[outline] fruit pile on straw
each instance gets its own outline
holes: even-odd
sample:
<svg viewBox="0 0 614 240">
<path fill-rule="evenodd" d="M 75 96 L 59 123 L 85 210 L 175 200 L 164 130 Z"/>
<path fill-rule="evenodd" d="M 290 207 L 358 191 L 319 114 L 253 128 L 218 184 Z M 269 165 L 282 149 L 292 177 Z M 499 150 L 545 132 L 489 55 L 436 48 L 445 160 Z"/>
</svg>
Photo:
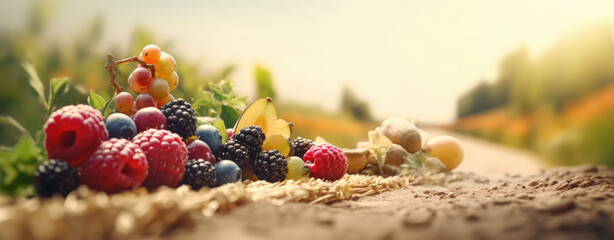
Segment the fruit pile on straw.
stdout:
<svg viewBox="0 0 614 240">
<path fill-rule="evenodd" d="M 140 236 L 157 236 L 179 228 L 193 225 L 199 214 L 209 217 L 217 213 L 222 214 L 240 205 L 251 202 L 264 202 L 281 205 L 288 202 L 323 203 L 346 200 L 421 184 L 441 185 L 459 178 L 457 173 L 441 173 L 432 175 L 417 175 L 388 177 L 357 175 L 346 175 L 340 180 L 333 182 L 305 178 L 298 181 L 291 180 L 277 183 L 270 183 L 262 181 L 228 184 L 217 188 L 192 191 L 186 186 L 173 189 L 164 187 L 150 194 L 145 188 L 113 195 L 91 191 L 84 185 L 64 198 L 41 199 L 37 197 L 29 199 L 0 198 L 0 239 L 122 239 Z"/>
</svg>

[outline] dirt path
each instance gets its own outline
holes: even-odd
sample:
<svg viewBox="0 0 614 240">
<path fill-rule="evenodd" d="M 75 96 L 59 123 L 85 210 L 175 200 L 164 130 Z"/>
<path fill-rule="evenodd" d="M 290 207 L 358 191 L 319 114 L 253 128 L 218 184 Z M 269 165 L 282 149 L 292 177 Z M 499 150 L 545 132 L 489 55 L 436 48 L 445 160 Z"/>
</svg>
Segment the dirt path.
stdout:
<svg viewBox="0 0 614 240">
<path fill-rule="evenodd" d="M 425 129 L 430 136 L 447 135 L 453 136 L 461 141 L 465 154 L 464 160 L 455 171 L 471 172 L 484 175 L 501 174 L 507 173 L 510 174 L 534 174 L 539 172 L 544 166 L 538 156 L 530 152 L 511 148 L 469 136 L 456 133 L 440 129 L 429 129 Z"/>
<path fill-rule="evenodd" d="M 445 134 L 454 136 L 461 140 L 466 154 L 465 160 L 456 171 L 462 176 L 461 180 L 442 186 L 418 186 L 366 197 L 353 201 L 345 201 L 327 205 L 294 203 L 278 206 L 265 203 L 249 203 L 229 213 L 208 218 L 201 217 L 194 229 L 181 230 L 168 237 L 175 239 L 275 239 L 614 239 L 614 168 L 587 166 L 556 168 L 543 171 L 538 157 L 530 153 L 497 145 L 470 137 L 435 129 L 427 129 L 433 136 Z"/>
<path fill-rule="evenodd" d="M 328 205 L 318 204 L 314 205 L 294 203 L 279 206 L 262 203 L 250 203 L 228 213 L 207 218 L 201 217 L 194 229 L 181 230 L 168 237 L 175 239 L 335 239 L 614 239 L 614 170 L 610 168 L 589 166 L 553 169 L 540 174 L 527 176 L 509 175 L 496 179 L 473 174 L 465 174 L 464 180 L 441 186 L 419 186 L 362 198 L 355 201 L 344 201 Z"/>
</svg>

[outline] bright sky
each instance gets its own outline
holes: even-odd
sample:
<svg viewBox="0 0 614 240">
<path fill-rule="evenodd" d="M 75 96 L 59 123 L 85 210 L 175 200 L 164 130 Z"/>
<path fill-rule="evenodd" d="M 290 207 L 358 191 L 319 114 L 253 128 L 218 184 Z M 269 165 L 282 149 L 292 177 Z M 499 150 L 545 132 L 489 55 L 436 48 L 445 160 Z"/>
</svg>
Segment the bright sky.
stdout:
<svg viewBox="0 0 614 240">
<path fill-rule="evenodd" d="M 145 26 L 153 31 L 159 40 L 172 42 L 174 48 L 171 53 L 201 63 L 208 71 L 235 62 L 239 68 L 234 77 L 240 93 L 254 96 L 253 66 L 259 62 L 272 70 L 278 93 L 278 101 L 291 100 L 320 105 L 329 110 L 338 110 L 343 86 L 348 85 L 363 99 L 368 100 L 372 111 L 376 117 L 398 116 L 439 123 L 451 122 L 455 116 L 457 98 L 482 79 L 494 79 L 499 61 L 506 53 L 526 45 L 535 56 L 554 44 L 559 37 L 600 22 L 614 22 L 614 1 L 481 1 L 475 0 L 453 1 L 317 1 L 313 0 L 297 1 L 230 1 L 226 0 L 212 1 L 187 0 L 179 1 L 94 1 L 66 0 L 60 2 L 59 11 L 50 23 L 50 37 L 59 41 L 83 29 L 94 16 L 101 12 L 105 20 L 104 47 L 128 45 L 129 34 L 135 26 Z M 27 9 L 27 4 L 20 1 L 0 0 L 0 28 L 18 28 Z"/>
</svg>

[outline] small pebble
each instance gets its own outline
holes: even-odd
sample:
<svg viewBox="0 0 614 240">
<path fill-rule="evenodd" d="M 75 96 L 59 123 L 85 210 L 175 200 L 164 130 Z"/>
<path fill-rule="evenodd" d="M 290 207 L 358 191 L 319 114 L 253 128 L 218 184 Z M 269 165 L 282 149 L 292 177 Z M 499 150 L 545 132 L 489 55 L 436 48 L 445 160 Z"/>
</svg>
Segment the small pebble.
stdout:
<svg viewBox="0 0 614 240">
<path fill-rule="evenodd" d="M 538 203 L 535 207 L 536 210 L 543 212 L 551 213 L 555 214 L 565 212 L 572 209 L 576 207 L 576 205 L 574 201 L 570 199 L 565 199 L 553 197 L 544 200 Z"/>
<path fill-rule="evenodd" d="M 431 212 L 427 210 L 423 209 L 419 209 L 419 210 L 412 212 L 407 216 L 401 219 L 402 222 L 405 227 L 409 228 L 414 227 L 425 226 L 430 224 L 434 216 L 435 215 Z"/>
</svg>

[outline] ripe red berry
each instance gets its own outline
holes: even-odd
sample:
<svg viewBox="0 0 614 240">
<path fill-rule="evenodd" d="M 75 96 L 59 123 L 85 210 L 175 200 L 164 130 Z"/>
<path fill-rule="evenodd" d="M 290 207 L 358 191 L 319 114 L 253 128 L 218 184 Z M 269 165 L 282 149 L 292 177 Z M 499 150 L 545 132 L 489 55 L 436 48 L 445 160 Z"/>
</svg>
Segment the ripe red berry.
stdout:
<svg viewBox="0 0 614 240">
<path fill-rule="evenodd" d="M 337 147 L 329 144 L 320 144 L 310 148 L 304 155 L 304 160 L 307 166 L 311 168 L 310 177 L 318 178 L 331 181 L 335 181 L 340 179 L 344 176 L 348 166 L 347 158 L 343 151 Z"/>
<path fill-rule="evenodd" d="M 135 144 L 125 139 L 119 139 L 114 138 L 102 143 L 97 149 L 82 165 L 81 183 L 86 184 L 89 188 L 110 193 L 114 193 L 135 188 L 140 186 L 148 174 L 146 157 L 143 151 Z"/>
<path fill-rule="evenodd" d="M 176 187 L 183 177 L 188 156 L 188 152 L 185 144 L 178 135 L 167 130 L 149 129 L 140 133 L 133 138 L 132 142 L 138 145 L 144 152 L 147 158 L 149 169 L 149 173 L 142 185 L 151 190 L 163 185 L 171 187 Z"/>
<path fill-rule="evenodd" d="M 70 105 L 62 108 L 52 113 L 49 117 L 43 128 L 45 135 L 45 147 L 48 153 L 49 158 L 68 162 L 72 168 L 79 165 L 93 153 L 100 144 L 108 138 L 108 135 L 103 118 L 99 111 L 87 105 Z"/>
</svg>

